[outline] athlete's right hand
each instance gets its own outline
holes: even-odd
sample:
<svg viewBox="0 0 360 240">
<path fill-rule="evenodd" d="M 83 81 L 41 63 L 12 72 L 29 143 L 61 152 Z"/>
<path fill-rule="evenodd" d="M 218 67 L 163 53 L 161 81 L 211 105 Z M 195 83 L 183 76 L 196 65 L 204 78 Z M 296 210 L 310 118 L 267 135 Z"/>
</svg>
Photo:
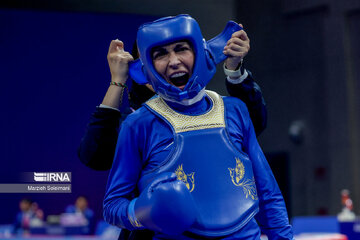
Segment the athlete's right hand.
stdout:
<svg viewBox="0 0 360 240">
<path fill-rule="evenodd" d="M 130 53 L 125 51 L 124 50 L 124 43 L 117 39 L 116 40 L 112 40 L 110 44 L 108 53 L 107 58 L 111 74 L 112 81 L 124 84 L 127 78 L 128 72 L 128 64 L 129 62 L 134 60 Z"/>
<path fill-rule="evenodd" d="M 179 235 L 188 229 L 195 222 L 197 213 L 195 203 L 191 194 L 186 186 L 182 181 L 178 180 L 174 173 L 165 172 L 160 175 L 142 191 L 139 197 L 131 201 L 128 208 L 128 217 L 133 226 L 139 228 L 144 227 L 151 230 L 164 233 L 170 235 Z"/>
</svg>

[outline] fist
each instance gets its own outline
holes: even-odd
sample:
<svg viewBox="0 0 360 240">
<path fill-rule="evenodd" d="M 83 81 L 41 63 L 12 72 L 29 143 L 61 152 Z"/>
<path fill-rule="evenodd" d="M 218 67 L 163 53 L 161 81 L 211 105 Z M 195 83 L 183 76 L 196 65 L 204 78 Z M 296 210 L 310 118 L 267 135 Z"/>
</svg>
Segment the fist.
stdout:
<svg viewBox="0 0 360 240">
<path fill-rule="evenodd" d="M 243 58 L 246 56 L 250 49 L 250 41 L 245 31 L 243 29 L 233 33 L 231 37 L 228 41 L 226 47 L 225 45 L 223 53 L 228 56 L 228 57 L 225 62 L 226 69 L 235 70 Z M 239 26 L 243 28 L 243 24 L 239 24 Z"/>
<path fill-rule="evenodd" d="M 112 81 L 123 83 L 126 81 L 128 72 L 128 64 L 129 62 L 134 60 L 130 53 L 125 51 L 124 50 L 124 46 L 123 42 L 117 39 L 111 41 L 108 52 L 107 57 L 112 79 Z"/>
<path fill-rule="evenodd" d="M 128 211 L 129 220 L 136 226 L 139 223 L 149 229 L 155 231 L 164 233 L 170 235 L 179 235 L 190 228 L 191 225 L 195 222 L 197 213 L 197 208 L 191 194 L 183 181 L 177 180 L 175 173 L 165 172 L 159 175 L 147 188 L 143 190 L 139 197 L 135 199 L 129 204 Z"/>
</svg>

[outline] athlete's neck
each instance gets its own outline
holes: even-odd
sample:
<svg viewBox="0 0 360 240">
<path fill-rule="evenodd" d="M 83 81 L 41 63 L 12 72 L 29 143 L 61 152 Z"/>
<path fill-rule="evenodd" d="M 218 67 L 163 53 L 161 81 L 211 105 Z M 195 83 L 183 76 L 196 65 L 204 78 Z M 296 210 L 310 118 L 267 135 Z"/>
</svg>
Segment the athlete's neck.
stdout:
<svg viewBox="0 0 360 240">
<path fill-rule="evenodd" d="M 179 103 L 167 101 L 165 100 L 166 103 L 174 110 L 180 113 L 188 115 L 198 115 L 203 114 L 208 111 L 211 106 L 211 102 L 208 96 L 205 94 L 200 100 L 190 105 L 183 105 Z"/>
</svg>

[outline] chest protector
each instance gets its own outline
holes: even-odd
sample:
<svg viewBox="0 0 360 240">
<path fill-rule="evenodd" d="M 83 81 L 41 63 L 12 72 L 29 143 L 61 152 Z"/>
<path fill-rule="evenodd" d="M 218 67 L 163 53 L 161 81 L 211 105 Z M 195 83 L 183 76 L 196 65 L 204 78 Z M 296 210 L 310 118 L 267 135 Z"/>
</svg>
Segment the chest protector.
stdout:
<svg viewBox="0 0 360 240">
<path fill-rule="evenodd" d="M 258 211 L 258 197 L 251 162 L 247 154 L 235 148 L 229 139 L 227 132 L 224 114 L 224 104 L 221 96 L 214 92 L 206 91 L 212 103 L 211 109 L 204 114 L 196 116 L 185 115 L 172 110 L 160 97 L 149 100 L 146 105 L 152 112 L 169 124 L 173 131 L 174 137 L 174 147 L 170 154 L 159 167 L 141 177 L 138 187 L 141 192 L 160 172 L 172 172 L 176 174 L 178 179 L 184 182 L 193 196 L 198 208 L 198 216 L 196 222 L 188 231 L 197 235 L 211 237 L 224 236 L 235 232 L 242 228 Z"/>
</svg>

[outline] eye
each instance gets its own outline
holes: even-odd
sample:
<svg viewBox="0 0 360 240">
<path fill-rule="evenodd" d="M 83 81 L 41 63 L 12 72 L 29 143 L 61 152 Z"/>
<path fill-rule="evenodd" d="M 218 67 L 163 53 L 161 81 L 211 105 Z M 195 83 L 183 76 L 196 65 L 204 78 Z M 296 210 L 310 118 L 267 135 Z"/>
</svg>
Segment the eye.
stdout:
<svg viewBox="0 0 360 240">
<path fill-rule="evenodd" d="M 158 59 L 166 55 L 167 53 L 168 52 L 164 49 L 157 49 L 159 50 L 155 50 L 152 55 L 152 56 L 154 60 L 157 59 Z"/>
<path fill-rule="evenodd" d="M 182 45 L 183 46 L 178 46 L 175 48 L 175 52 L 181 52 L 190 50 L 190 48 L 186 46 Z"/>
</svg>

